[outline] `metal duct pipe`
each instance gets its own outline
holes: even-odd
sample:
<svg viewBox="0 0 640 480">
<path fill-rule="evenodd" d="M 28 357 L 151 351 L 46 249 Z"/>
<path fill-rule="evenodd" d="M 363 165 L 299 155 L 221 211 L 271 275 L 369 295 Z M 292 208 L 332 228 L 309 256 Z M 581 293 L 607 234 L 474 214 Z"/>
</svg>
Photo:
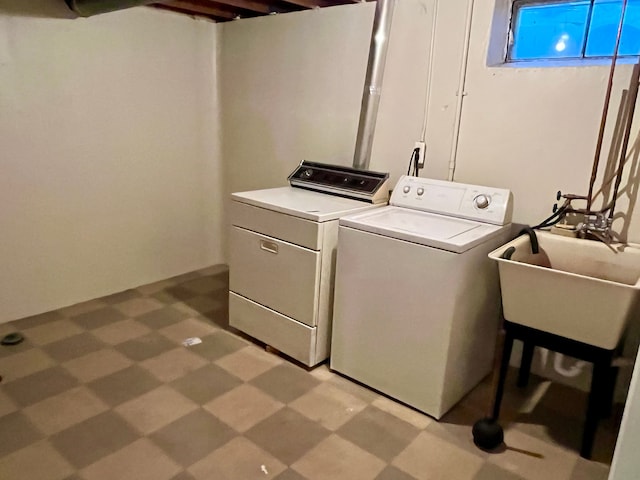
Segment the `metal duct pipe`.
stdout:
<svg viewBox="0 0 640 480">
<path fill-rule="evenodd" d="M 128 8 L 137 6 L 148 5 L 158 0 L 65 0 L 67 6 L 81 17 L 87 17 L 99 14 Z"/>
<path fill-rule="evenodd" d="M 391 28 L 393 10 L 395 5 L 395 0 L 377 0 L 372 32 L 368 62 L 360 114 L 353 164 L 353 168 L 365 170 L 369 167 L 372 146 L 380 98 L 389 37 Z"/>
</svg>

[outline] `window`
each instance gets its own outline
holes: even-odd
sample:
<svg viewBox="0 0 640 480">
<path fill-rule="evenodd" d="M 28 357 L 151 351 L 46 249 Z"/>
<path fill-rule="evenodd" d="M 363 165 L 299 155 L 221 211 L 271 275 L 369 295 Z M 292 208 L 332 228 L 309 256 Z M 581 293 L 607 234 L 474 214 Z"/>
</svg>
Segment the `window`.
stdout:
<svg viewBox="0 0 640 480">
<path fill-rule="evenodd" d="M 507 55 L 507 62 L 563 58 L 591 58 L 613 56 L 618 28 L 624 0 L 514 0 L 513 4 L 510 40 Z M 619 56 L 632 56 L 640 54 L 640 0 L 628 0 L 625 15 L 619 51 Z"/>
</svg>

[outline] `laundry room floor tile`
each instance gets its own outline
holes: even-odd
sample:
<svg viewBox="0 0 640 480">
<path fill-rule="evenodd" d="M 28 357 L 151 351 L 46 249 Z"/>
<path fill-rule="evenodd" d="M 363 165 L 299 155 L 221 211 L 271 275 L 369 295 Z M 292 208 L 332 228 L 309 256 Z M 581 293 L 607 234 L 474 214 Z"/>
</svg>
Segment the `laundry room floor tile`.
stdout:
<svg viewBox="0 0 640 480">
<path fill-rule="evenodd" d="M 220 366 L 231 373 L 245 381 L 248 381 L 278 365 L 284 362 L 282 359 L 269 353 L 257 349 L 252 346 L 248 346 L 215 361 L 216 365 Z"/>
<path fill-rule="evenodd" d="M 62 364 L 65 369 L 75 377 L 82 382 L 88 382 L 121 370 L 130 366 L 132 362 L 122 354 L 110 348 L 106 348 L 89 353 L 84 356 L 73 359 Z"/>
<path fill-rule="evenodd" d="M 420 431 L 410 424 L 396 417 L 373 406 L 369 406 L 336 431 L 339 435 L 378 457 L 388 462 L 392 460 L 410 444 Z"/>
<path fill-rule="evenodd" d="M 230 374 L 225 370 L 213 364 L 207 364 L 200 368 L 192 371 L 180 378 L 171 382 L 171 386 L 188 398 L 200 405 L 203 405 L 238 386 L 242 383 L 240 379 Z"/>
<path fill-rule="evenodd" d="M 136 440 L 139 434 L 132 426 L 113 411 L 107 411 L 57 433 L 50 438 L 51 443 L 64 458 L 77 468 L 82 468 L 93 463 L 107 455 L 115 452 Z"/>
<path fill-rule="evenodd" d="M 302 369 L 296 366 L 286 363 L 282 363 L 250 381 L 251 384 L 267 392 L 282 402 L 287 403 L 296 399 L 309 391 L 320 383 Z"/>
<path fill-rule="evenodd" d="M 54 321 L 47 323 L 28 329 L 23 332 L 23 335 L 27 336 L 35 345 L 45 345 L 77 334 L 82 332 L 81 328 L 68 320 L 62 319 L 63 320 Z"/>
<path fill-rule="evenodd" d="M 150 329 L 146 326 L 132 319 L 128 318 L 99 328 L 92 331 L 92 334 L 104 342 L 110 345 L 116 345 L 142 336 L 150 333 Z"/>
<path fill-rule="evenodd" d="M 583 460 L 578 455 L 586 393 L 532 376 L 529 387 L 520 390 L 508 380 L 501 418 L 508 447 L 489 454 L 474 447 L 470 426 L 487 412 L 491 399 L 491 379 L 487 378 L 439 421 L 331 371 L 326 363 L 310 370 L 228 329 L 228 269 L 218 265 L 31 317 L 0 325 L 0 335 L 20 330 L 26 338 L 20 345 L 0 347 L 0 477 L 15 480 L 194 480 L 259 478 L 285 480 L 412 480 L 444 478 L 459 480 L 606 480 L 622 412 L 620 407 L 599 425 L 594 446 L 594 461 Z M 183 346 L 185 337 L 201 337 L 200 345 Z"/>
<path fill-rule="evenodd" d="M 326 428 L 332 431 L 335 431 L 350 420 L 365 408 L 367 404 L 356 397 L 326 382 L 323 382 L 307 393 L 290 403 L 290 407 L 314 421 L 318 422 Z"/>
<path fill-rule="evenodd" d="M 169 424 L 151 435 L 151 439 L 165 451 L 172 459 L 185 467 L 189 466 L 200 460 L 235 437 L 238 433 L 221 421 L 214 415 L 202 409 L 197 409 L 192 412 Z"/>
<path fill-rule="evenodd" d="M 142 438 L 111 454 L 106 456 L 82 470 L 80 475 L 87 480 L 168 480 L 181 470 L 180 466 L 168 457 L 161 449 L 146 438 Z"/>
<path fill-rule="evenodd" d="M 81 327 L 89 330 L 101 327 L 122 319 L 126 318 L 126 316 L 118 310 L 110 306 L 106 306 L 101 308 L 76 315 L 71 317 L 72 320 Z"/>
<path fill-rule="evenodd" d="M 238 436 L 192 466 L 188 470 L 196 480 L 227 479 L 250 479 L 257 478 L 270 480 L 287 467 L 277 459 L 245 438 Z"/>
<path fill-rule="evenodd" d="M 161 381 L 168 382 L 182 377 L 186 374 L 207 364 L 206 360 L 199 356 L 182 347 L 178 347 L 139 363 Z"/>
<path fill-rule="evenodd" d="M 0 458 L 0 478 L 15 480 L 30 480 L 34 479 L 43 480 L 59 480 L 73 473 L 73 468 L 51 445 L 48 441 L 40 441 Z"/>
<path fill-rule="evenodd" d="M 427 432 L 421 432 L 416 439 L 393 460 L 393 465 L 420 480 L 429 480 L 433 478 L 454 478 L 458 480 L 472 480 L 482 467 L 484 463 L 482 459 L 470 453 Z"/>
<path fill-rule="evenodd" d="M 261 421 L 267 418 L 284 406 L 281 402 L 266 394 L 251 385 L 243 384 L 236 388 L 218 397 L 205 405 L 204 408 L 208 411 L 212 413 L 239 432 L 245 432 Z"/>
<path fill-rule="evenodd" d="M 385 462 L 348 441 L 334 434 L 327 438 L 299 460 L 292 465 L 293 469 L 310 479 L 325 480 L 350 480 L 354 479 L 367 480 L 373 480 L 385 467 Z"/>
</svg>

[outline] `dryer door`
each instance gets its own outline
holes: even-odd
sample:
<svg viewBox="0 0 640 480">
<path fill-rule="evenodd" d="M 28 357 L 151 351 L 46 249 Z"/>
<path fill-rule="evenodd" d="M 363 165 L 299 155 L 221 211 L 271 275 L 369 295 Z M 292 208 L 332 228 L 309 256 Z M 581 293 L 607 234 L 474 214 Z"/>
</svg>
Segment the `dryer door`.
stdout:
<svg viewBox="0 0 640 480">
<path fill-rule="evenodd" d="M 233 226 L 231 233 L 230 278 L 230 290 L 253 301 L 310 326 L 316 326 L 320 271 L 320 253 L 268 236 Z"/>
</svg>

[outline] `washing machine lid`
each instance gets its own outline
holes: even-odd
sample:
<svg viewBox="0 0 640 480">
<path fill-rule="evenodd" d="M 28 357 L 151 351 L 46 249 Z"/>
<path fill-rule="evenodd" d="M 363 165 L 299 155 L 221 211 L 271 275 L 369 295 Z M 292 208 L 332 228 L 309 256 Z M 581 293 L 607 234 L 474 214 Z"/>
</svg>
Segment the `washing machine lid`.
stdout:
<svg viewBox="0 0 640 480">
<path fill-rule="evenodd" d="M 382 205 L 373 205 L 364 201 L 349 199 L 325 193 L 317 192 L 291 187 L 276 188 L 235 193 L 231 194 L 232 200 L 294 216 L 318 222 L 323 222 L 337 219 L 345 215 L 384 206 Z"/>
<path fill-rule="evenodd" d="M 458 253 L 462 253 L 501 233 L 511 226 L 500 226 L 469 220 L 398 207 L 389 206 L 375 211 L 351 215 L 340 219 L 340 226 L 348 227 L 397 239 Z"/>
</svg>

